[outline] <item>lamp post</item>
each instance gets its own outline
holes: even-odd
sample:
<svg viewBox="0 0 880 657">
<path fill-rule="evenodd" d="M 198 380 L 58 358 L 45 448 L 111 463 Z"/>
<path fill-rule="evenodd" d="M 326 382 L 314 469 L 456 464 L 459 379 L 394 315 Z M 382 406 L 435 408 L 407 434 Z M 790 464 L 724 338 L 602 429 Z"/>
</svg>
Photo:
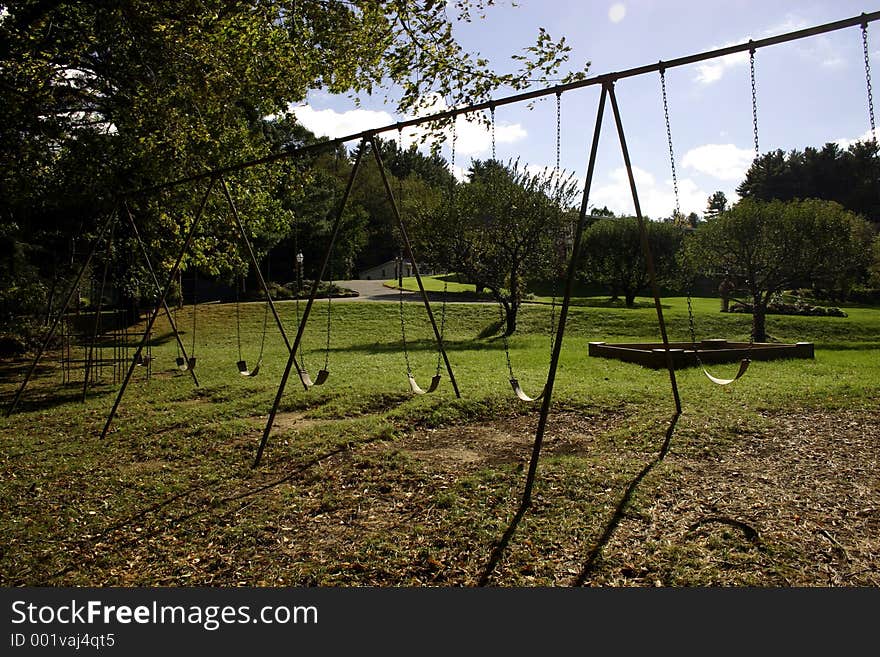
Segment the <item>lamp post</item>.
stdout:
<svg viewBox="0 0 880 657">
<path fill-rule="evenodd" d="M 297 296 L 300 297 L 302 290 L 302 273 L 304 257 L 301 251 L 298 251 L 295 257 L 296 258 L 297 280 Z"/>
</svg>

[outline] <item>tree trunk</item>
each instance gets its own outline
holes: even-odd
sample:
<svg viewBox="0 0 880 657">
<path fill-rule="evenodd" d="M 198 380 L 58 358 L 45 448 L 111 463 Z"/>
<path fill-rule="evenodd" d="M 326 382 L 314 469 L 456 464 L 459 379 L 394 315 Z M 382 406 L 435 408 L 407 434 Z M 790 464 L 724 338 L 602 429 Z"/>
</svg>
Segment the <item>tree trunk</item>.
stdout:
<svg viewBox="0 0 880 657">
<path fill-rule="evenodd" d="M 627 308 L 632 308 L 634 305 L 634 301 L 636 296 L 635 292 L 626 291 L 625 296 L 625 303 Z"/>
<path fill-rule="evenodd" d="M 751 339 L 756 343 L 767 342 L 766 329 L 766 319 L 767 301 L 770 297 L 769 293 L 763 296 L 759 293 L 753 295 L 752 313 L 753 315 Z"/>
<path fill-rule="evenodd" d="M 505 335 L 509 336 L 513 334 L 516 329 L 519 304 L 514 302 L 508 304 L 504 304 L 506 324 Z"/>
</svg>

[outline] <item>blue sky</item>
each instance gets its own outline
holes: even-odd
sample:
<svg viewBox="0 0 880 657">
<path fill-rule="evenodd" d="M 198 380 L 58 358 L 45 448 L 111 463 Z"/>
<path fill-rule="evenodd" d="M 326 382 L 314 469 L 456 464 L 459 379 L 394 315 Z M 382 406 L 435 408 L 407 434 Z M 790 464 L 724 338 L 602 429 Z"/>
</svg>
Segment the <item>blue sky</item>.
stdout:
<svg viewBox="0 0 880 657">
<path fill-rule="evenodd" d="M 559 0 L 501 0 L 487 11 L 486 19 L 455 28 L 462 46 L 489 58 L 499 72 L 516 68 L 509 56 L 532 44 L 540 26 L 556 38 L 564 36 L 572 49 L 570 64 L 575 69 L 589 61 L 591 76 L 674 58 L 876 11 L 879 7 L 849 1 L 727 0 L 634 0 L 626 2 Z M 755 54 L 760 151 L 801 149 L 835 140 L 844 144 L 870 134 L 861 29 L 854 28 L 761 49 Z M 708 196 L 718 189 L 735 201 L 735 191 L 754 155 L 748 53 L 670 70 L 665 74 L 682 211 L 703 214 Z M 615 86 L 644 214 L 656 218 L 669 215 L 675 204 L 658 74 L 620 80 Z M 525 104 L 502 106 L 496 112 L 496 151 L 499 159 L 520 158 L 520 162 L 536 168 L 552 167 L 555 160 L 555 101 L 552 95 L 529 111 Z M 307 105 L 293 108 L 300 120 L 316 133 L 336 137 L 400 121 L 382 95 L 363 99 L 359 108 L 350 97 L 310 94 Z M 600 87 L 593 86 L 562 95 L 562 168 L 584 179 Z M 633 211 L 610 109 L 606 113 L 590 204 L 608 207 L 622 215 Z M 466 168 L 471 158 L 487 158 L 490 153 L 490 139 L 486 130 L 459 122 L 457 163 Z M 878 112 L 880 108 L 880 21 L 869 25 L 869 47 Z"/>
</svg>

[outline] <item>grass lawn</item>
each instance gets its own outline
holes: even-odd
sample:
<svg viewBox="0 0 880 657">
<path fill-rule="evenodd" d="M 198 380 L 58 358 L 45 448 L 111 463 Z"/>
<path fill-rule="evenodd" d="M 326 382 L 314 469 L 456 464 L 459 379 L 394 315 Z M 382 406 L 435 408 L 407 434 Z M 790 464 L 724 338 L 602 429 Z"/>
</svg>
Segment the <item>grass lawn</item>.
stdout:
<svg viewBox="0 0 880 657">
<path fill-rule="evenodd" d="M 0 419 L 1 463 L 0 581 L 4 585 L 165 585 L 592 586 L 880 586 L 880 489 L 876 475 L 880 441 L 880 309 L 846 308 L 848 318 L 768 317 L 768 333 L 781 342 L 813 341 L 816 360 L 754 362 L 745 377 L 731 386 L 715 387 L 695 368 L 676 373 L 684 409 L 666 455 L 657 458 L 673 411 L 668 373 L 586 355 L 589 340 L 660 340 L 651 301 L 641 298 L 635 309 L 605 307 L 601 299 L 579 299 L 570 312 L 531 508 L 516 516 L 533 442 L 539 407 L 517 401 L 508 384 L 503 342 L 493 333 L 499 314 L 492 303 L 449 303 L 444 337 L 462 398 L 456 398 L 446 377 L 433 395 L 413 396 L 407 384 L 397 303 L 333 302 L 328 383 L 305 392 L 292 374 L 260 468 L 251 467 L 286 360 L 286 349 L 271 323 L 259 377 L 240 377 L 233 304 L 198 306 L 195 355 L 200 388 L 174 366 L 175 344 L 162 317 L 155 328 L 151 377 L 138 367 L 106 439 L 98 438 L 119 386 L 106 375 L 80 403 L 81 380 L 62 386 L 57 353 L 43 360 L 15 415 Z M 522 310 L 517 334 L 510 339 L 512 365 L 527 392 L 538 394 L 547 373 L 549 306 L 529 303 Z M 423 388 L 435 371 L 437 356 L 422 304 L 404 305 L 410 364 Z M 698 337 L 747 338 L 749 316 L 718 313 L 718 299 L 694 299 Z M 316 304 L 304 339 L 304 360 L 313 377 L 324 361 L 326 303 Z M 263 307 L 259 302 L 242 305 L 243 355 L 252 366 L 260 347 Z M 662 302 L 671 340 L 688 338 L 686 300 L 672 297 Z M 0 392 L 8 405 L 29 361 L 2 362 Z M 293 340 L 293 301 L 277 304 Z M 189 332 L 193 308 L 186 307 L 177 320 Z M 715 373 L 732 376 L 736 365 L 720 365 Z"/>
</svg>

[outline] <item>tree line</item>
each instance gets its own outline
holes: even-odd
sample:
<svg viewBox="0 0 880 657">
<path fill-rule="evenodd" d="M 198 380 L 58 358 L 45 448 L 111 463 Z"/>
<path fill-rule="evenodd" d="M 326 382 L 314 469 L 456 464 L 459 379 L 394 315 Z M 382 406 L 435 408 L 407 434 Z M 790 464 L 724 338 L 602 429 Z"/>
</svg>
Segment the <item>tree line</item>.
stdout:
<svg viewBox="0 0 880 657">
<path fill-rule="evenodd" d="M 463 20 L 478 20 L 493 2 L 327 0 L 321 3 L 195 1 L 72 4 L 55 0 L 24 0 L 0 7 L 0 196 L 0 322 L 17 323 L 22 315 L 41 316 L 69 282 L 102 217 L 124 193 L 321 141 L 298 124 L 288 108 L 315 89 L 366 96 L 395 85 L 399 113 L 416 112 L 426 100 L 441 97 L 451 106 L 488 100 L 497 88 L 521 89 L 557 78 L 567 81 L 583 78 L 589 64 L 564 72 L 570 47 L 540 29 L 534 44 L 512 58 L 518 69 L 502 74 L 483 58 L 463 50 L 454 38 L 450 10 Z M 833 144 L 787 153 L 775 150 L 756 159 L 737 191 L 742 200 L 730 207 L 721 193 L 711 195 L 705 214 L 647 222 L 648 239 L 665 284 L 683 289 L 697 276 L 726 276 L 750 295 L 757 315 L 775 291 L 788 286 L 815 285 L 841 295 L 858 283 L 879 287 L 880 158 L 873 140 L 843 148 Z M 464 180 L 457 180 L 437 151 L 380 140 L 395 196 L 422 259 L 439 269 L 457 272 L 491 295 L 504 309 L 506 333 L 515 331 L 518 310 L 534 286 L 561 278 L 578 218 L 574 180 L 552 171 L 536 172 L 518 161 L 473 160 Z M 306 277 L 315 276 L 352 166 L 353 153 L 340 146 L 294 160 L 282 159 L 229 173 L 226 179 L 261 260 L 277 281 L 294 276 L 296 253 L 303 252 Z M 371 158 L 365 156 L 330 261 L 330 275 L 338 279 L 398 255 L 400 242 L 379 172 Z M 647 284 L 633 220 L 594 207 L 589 214 L 583 252 L 577 255 L 580 277 L 631 303 Z M 159 273 L 168 271 L 204 194 L 204 181 L 126 197 Z M 219 280 L 251 276 L 221 193 L 206 199 L 203 224 L 182 267 Z M 120 223 L 106 256 L 119 297 L 132 304 L 153 302 L 156 295 L 132 234 Z M 435 139 L 448 126 L 431 125 Z"/>
</svg>

